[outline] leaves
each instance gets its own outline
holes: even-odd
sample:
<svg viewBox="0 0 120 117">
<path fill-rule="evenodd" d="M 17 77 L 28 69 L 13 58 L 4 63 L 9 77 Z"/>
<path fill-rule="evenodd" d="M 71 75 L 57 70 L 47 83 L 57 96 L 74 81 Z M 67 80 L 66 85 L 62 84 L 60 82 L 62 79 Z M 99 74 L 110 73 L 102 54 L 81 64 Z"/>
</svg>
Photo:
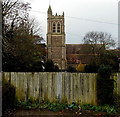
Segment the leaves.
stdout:
<svg viewBox="0 0 120 117">
<path fill-rule="evenodd" d="M 110 107 L 109 105 L 99 106 L 93 106 L 89 104 L 86 104 L 81 106 L 83 108 L 81 109 L 88 110 L 98 112 L 107 112 L 108 114 L 112 114 L 116 113 L 115 107 Z"/>
<path fill-rule="evenodd" d="M 26 109 L 47 109 L 51 111 L 57 112 L 58 111 L 63 111 L 64 109 L 68 109 L 73 111 L 74 112 L 75 110 L 75 114 L 79 114 L 78 113 L 80 114 L 82 110 L 86 110 L 93 111 L 98 113 L 99 112 L 105 112 L 109 114 L 113 114 L 117 112 L 116 111 L 114 107 L 112 106 L 111 108 L 109 105 L 99 106 L 87 104 L 79 106 L 79 105 L 73 102 L 72 104 L 63 103 L 57 102 L 59 101 L 51 102 L 44 102 L 42 103 L 34 101 L 31 102 L 31 100 L 29 100 L 25 102 L 20 102 L 17 104 L 21 106 L 19 107 L 24 107 Z"/>
<path fill-rule="evenodd" d="M 28 3 L 21 2 L 20 0 L 5 0 L 2 2 L 3 12 L 3 52 L 3 71 L 25 71 L 23 72 L 30 71 L 42 71 L 42 67 L 41 58 L 43 55 L 40 53 L 45 53 L 45 51 L 41 49 L 37 49 L 37 47 L 34 38 L 35 40 L 34 34 L 37 34 L 38 29 L 35 25 L 35 19 L 34 21 L 29 19 L 29 15 L 28 12 L 30 8 L 30 4 Z"/>
</svg>

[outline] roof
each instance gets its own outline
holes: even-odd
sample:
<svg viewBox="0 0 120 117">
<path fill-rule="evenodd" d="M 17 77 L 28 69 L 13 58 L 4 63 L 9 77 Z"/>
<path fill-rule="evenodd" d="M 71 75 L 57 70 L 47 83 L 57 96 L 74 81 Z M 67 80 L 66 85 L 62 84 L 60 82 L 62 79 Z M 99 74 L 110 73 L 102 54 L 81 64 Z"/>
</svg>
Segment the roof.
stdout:
<svg viewBox="0 0 120 117">
<path fill-rule="evenodd" d="M 66 55 L 67 61 L 67 63 L 70 64 L 81 64 L 79 63 L 86 64 L 90 64 L 92 60 L 93 60 L 96 55 L 92 54 L 68 54 Z"/>
<path fill-rule="evenodd" d="M 95 45 L 87 44 L 66 44 L 66 53 L 69 54 L 90 54 L 97 53 L 97 51 L 104 45 L 99 44 Z M 103 50 L 105 50 L 104 46 L 102 49 Z M 95 48 L 95 49 L 94 50 L 94 48 Z M 94 52 L 93 53 L 93 51 L 94 51 Z"/>
</svg>

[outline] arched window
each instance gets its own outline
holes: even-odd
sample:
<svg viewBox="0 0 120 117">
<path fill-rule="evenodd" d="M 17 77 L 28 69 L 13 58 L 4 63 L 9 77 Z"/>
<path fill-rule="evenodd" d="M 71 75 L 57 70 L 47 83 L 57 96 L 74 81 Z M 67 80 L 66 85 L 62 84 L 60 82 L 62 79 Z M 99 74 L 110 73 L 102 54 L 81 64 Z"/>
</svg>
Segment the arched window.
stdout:
<svg viewBox="0 0 120 117">
<path fill-rule="evenodd" d="M 52 28 L 53 33 L 57 32 L 56 31 L 56 23 L 54 21 Z"/>
<path fill-rule="evenodd" d="M 59 22 L 57 24 L 57 32 L 60 33 L 61 32 L 60 29 L 61 31 L 61 26 Z"/>
</svg>

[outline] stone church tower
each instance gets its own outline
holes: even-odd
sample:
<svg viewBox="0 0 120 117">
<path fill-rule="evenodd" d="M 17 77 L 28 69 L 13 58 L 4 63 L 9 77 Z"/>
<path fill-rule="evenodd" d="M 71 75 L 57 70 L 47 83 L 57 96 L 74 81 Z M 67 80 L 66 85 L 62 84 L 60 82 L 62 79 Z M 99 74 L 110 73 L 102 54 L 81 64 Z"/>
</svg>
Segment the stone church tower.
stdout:
<svg viewBox="0 0 120 117">
<path fill-rule="evenodd" d="M 55 16 L 54 14 L 53 16 L 51 6 L 49 6 L 47 13 L 48 14 L 47 21 L 47 59 L 53 60 L 54 64 L 58 66 L 60 70 L 65 70 L 66 68 L 66 50 L 65 37 L 65 33 L 64 18 L 64 13 L 61 15 L 57 15 L 57 12 Z"/>
</svg>

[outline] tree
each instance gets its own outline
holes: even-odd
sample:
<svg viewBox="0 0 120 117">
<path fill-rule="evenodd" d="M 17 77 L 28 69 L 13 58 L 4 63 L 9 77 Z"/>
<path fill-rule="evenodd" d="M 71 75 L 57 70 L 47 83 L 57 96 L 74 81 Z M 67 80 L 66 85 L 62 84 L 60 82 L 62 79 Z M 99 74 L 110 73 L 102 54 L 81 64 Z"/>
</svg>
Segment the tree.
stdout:
<svg viewBox="0 0 120 117">
<path fill-rule="evenodd" d="M 29 15 L 27 11 L 30 9 L 30 5 L 27 3 L 23 3 L 18 0 L 13 1 L 11 0 L 4 0 L 2 4 L 3 10 L 3 49 L 3 71 L 42 71 L 42 67 L 41 58 L 42 57 L 41 52 L 37 50 L 34 39 L 34 34 L 38 33 L 34 31 L 37 30 L 34 27 L 35 19 L 34 21 L 29 19 Z M 35 66 L 38 65 L 37 67 Z"/>
<path fill-rule="evenodd" d="M 99 55 L 98 64 L 98 65 L 102 66 L 100 65 L 104 66 L 108 66 L 109 65 L 112 69 L 112 71 L 116 71 L 114 72 L 118 71 L 119 67 L 119 58 L 117 57 L 117 53 L 116 53 L 113 51 L 107 50 L 106 52 L 102 53 Z"/>
<path fill-rule="evenodd" d="M 118 58 L 116 54 L 110 50 L 110 47 L 114 47 L 115 46 L 115 42 L 110 34 L 103 32 L 90 32 L 86 34 L 84 38 L 84 42 L 85 44 L 89 44 L 92 49 L 92 54 L 94 55 L 93 60 L 92 59 L 90 65 L 87 65 L 86 68 L 87 70 L 91 70 L 93 69 L 93 71 L 91 72 L 97 72 L 97 71 L 102 64 L 102 66 L 106 66 L 109 65 L 112 69 L 113 71 L 117 71 L 118 69 Z M 96 68 L 94 69 L 92 68 Z"/>
<path fill-rule="evenodd" d="M 30 5 L 29 3 L 25 3 L 21 2 L 18 0 L 3 0 L 2 5 L 2 16 L 3 32 L 3 36 L 5 40 L 6 34 L 7 32 L 11 31 L 11 32 L 22 23 L 20 22 L 27 22 L 28 20 L 28 15 L 29 17 L 28 10 L 30 9 Z"/>
<path fill-rule="evenodd" d="M 99 54 L 99 53 L 104 51 L 105 49 L 109 49 L 110 47 L 114 47 L 115 46 L 115 42 L 112 37 L 111 34 L 110 34 L 103 32 L 88 32 L 85 36 L 83 40 L 84 42 L 84 44 L 90 44 L 90 46 L 91 46 L 93 50 L 93 54 Z"/>
<path fill-rule="evenodd" d="M 13 31 L 13 35 L 11 38 L 11 33 L 9 34 L 7 34 L 7 39 L 6 43 L 7 42 L 4 47 L 3 54 L 3 69 L 4 71 L 4 66 L 7 66 L 7 71 L 11 70 L 10 67 L 14 68 L 16 68 L 12 70 L 15 71 L 22 71 L 19 69 L 22 69 L 24 71 L 30 71 L 31 67 L 32 69 L 32 64 L 36 62 L 40 62 L 41 53 L 37 50 L 36 45 L 34 43 L 34 37 L 29 33 L 27 25 L 28 24 L 22 23 L 17 29 Z M 14 59 L 14 63 L 13 61 Z"/>
<path fill-rule="evenodd" d="M 3 54 L 4 56 L 4 52 L 8 51 L 9 50 L 10 50 L 8 45 L 10 44 L 8 43 L 12 43 L 13 39 L 14 36 L 15 38 L 14 34 L 16 34 L 16 32 L 21 25 L 21 24 L 26 22 L 27 20 L 28 22 L 28 14 L 27 12 L 30 8 L 29 4 L 27 2 L 26 4 L 21 2 L 18 1 L 20 0 L 3 0 L 2 5 L 2 20 L 3 34 L 3 38 L 2 42 L 3 46 Z"/>
</svg>

